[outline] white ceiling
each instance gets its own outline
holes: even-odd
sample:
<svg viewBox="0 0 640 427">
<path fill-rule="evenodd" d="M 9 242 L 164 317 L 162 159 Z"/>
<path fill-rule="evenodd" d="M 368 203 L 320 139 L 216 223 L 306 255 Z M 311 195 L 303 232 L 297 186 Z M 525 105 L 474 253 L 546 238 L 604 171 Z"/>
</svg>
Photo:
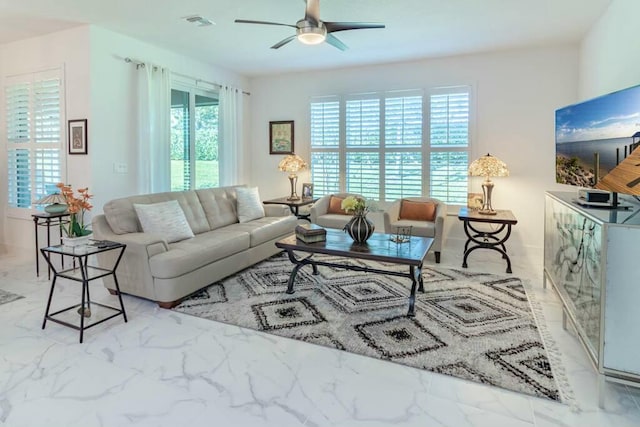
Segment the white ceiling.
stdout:
<svg viewBox="0 0 640 427">
<path fill-rule="evenodd" d="M 306 46 L 295 41 L 277 50 L 270 49 L 271 45 L 295 32 L 289 27 L 237 24 L 233 22 L 236 18 L 279 22 L 293 24 L 304 16 L 304 0 L 0 0 L 0 44 L 85 24 L 93 24 L 249 76 L 255 76 L 282 72 L 391 62 L 487 51 L 578 42 L 613 0 L 321 0 L 321 19 L 328 21 L 360 21 L 385 23 L 387 28 L 348 31 L 335 34 L 350 47 L 343 52 L 328 45 Z M 214 26 L 202 27 L 185 22 L 182 18 L 196 13 L 216 22 Z"/>
</svg>

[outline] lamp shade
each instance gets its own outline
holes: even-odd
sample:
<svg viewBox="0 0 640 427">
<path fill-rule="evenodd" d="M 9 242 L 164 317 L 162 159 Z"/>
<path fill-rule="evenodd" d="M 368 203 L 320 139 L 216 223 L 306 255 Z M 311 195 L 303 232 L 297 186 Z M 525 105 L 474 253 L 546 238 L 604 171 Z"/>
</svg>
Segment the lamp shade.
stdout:
<svg viewBox="0 0 640 427">
<path fill-rule="evenodd" d="M 61 214 L 66 212 L 68 208 L 66 199 L 62 194 L 58 193 L 54 193 L 46 196 L 34 202 L 34 204 L 39 205 L 47 205 L 44 209 L 46 213 L 53 214 Z"/>
<path fill-rule="evenodd" d="M 56 194 L 51 194 L 44 197 L 33 203 L 37 205 L 54 204 L 61 204 L 66 205 L 66 200 L 63 195 L 62 195 L 58 193 L 54 193 Z"/>
<path fill-rule="evenodd" d="M 278 168 L 280 171 L 287 172 L 295 174 L 297 172 L 305 169 L 308 167 L 306 162 L 299 156 L 295 154 L 290 154 L 292 155 L 288 155 L 279 162 Z"/>
<path fill-rule="evenodd" d="M 468 171 L 470 176 L 497 177 L 504 177 L 509 176 L 509 171 L 505 163 L 496 157 L 492 156 L 488 152 L 488 154 L 477 159 L 470 164 Z"/>
</svg>

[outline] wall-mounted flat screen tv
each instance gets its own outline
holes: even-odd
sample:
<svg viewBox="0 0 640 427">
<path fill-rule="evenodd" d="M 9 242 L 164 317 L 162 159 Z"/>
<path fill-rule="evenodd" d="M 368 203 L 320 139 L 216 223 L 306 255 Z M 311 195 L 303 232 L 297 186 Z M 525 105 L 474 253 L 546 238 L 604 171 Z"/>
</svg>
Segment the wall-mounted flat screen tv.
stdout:
<svg viewBox="0 0 640 427">
<path fill-rule="evenodd" d="M 640 195 L 640 85 L 556 110 L 556 179 L 558 183 L 590 188 L 597 188 L 613 192 Z"/>
</svg>

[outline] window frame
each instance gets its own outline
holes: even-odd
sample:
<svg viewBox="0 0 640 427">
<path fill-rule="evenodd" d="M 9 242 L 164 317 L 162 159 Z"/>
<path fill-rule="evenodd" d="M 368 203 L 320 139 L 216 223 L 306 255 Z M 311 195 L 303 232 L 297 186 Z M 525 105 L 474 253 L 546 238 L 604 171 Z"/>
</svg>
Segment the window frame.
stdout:
<svg viewBox="0 0 640 427">
<path fill-rule="evenodd" d="M 217 99 L 218 103 L 218 144 L 220 144 L 220 93 L 217 87 L 204 87 L 196 82 L 192 83 L 177 79 L 172 79 L 171 84 L 170 91 L 176 90 L 186 92 L 189 98 L 188 105 L 189 127 L 189 169 L 190 173 L 189 182 L 189 190 L 196 190 L 196 180 L 196 117 L 195 111 L 196 107 L 196 96 L 200 96 Z M 219 167 L 218 174 L 218 186 L 220 186 L 221 179 Z M 220 161 L 219 157 L 220 151 L 220 145 L 218 145 L 218 163 L 220 166 Z M 170 175 L 169 179 L 170 189 L 172 184 Z M 185 191 L 184 187 L 182 190 L 169 190 L 172 191 Z M 168 172 L 171 174 L 171 165 Z M 171 145 L 166 149 L 171 150 Z M 174 108 L 170 103 L 170 109 Z"/>
<path fill-rule="evenodd" d="M 462 153 L 467 152 L 467 169 L 472 160 L 475 123 L 475 101 L 474 86 L 470 84 L 461 84 L 459 85 L 434 87 L 429 89 L 425 98 L 425 108 L 429 108 L 428 113 L 425 117 L 425 130 L 424 135 L 429 140 L 425 143 L 429 146 L 426 173 L 429 190 L 431 185 L 430 172 L 431 174 L 431 153 L 436 152 Z M 466 146 L 450 146 L 430 147 L 431 127 L 431 114 L 430 101 L 432 95 L 442 95 L 444 94 L 451 95 L 464 92 L 468 94 L 469 99 L 468 104 L 469 109 L 467 127 L 468 125 L 468 140 Z M 469 181 L 467 178 L 466 187 L 466 193 L 460 203 L 446 202 L 447 204 L 456 208 L 467 205 L 467 195 L 469 192 Z"/>
<path fill-rule="evenodd" d="M 380 202 L 387 203 L 393 201 L 387 198 L 387 162 L 388 154 L 419 153 L 421 158 L 420 183 L 421 189 L 420 196 L 430 196 L 431 190 L 431 154 L 439 152 L 466 152 L 468 164 L 471 160 L 473 142 L 475 110 L 473 86 L 469 84 L 462 84 L 453 86 L 434 87 L 427 90 L 417 89 L 325 96 L 311 97 L 309 105 L 310 128 L 314 127 L 313 104 L 329 102 L 338 102 L 338 146 L 326 146 L 320 145 L 314 146 L 314 137 L 312 128 L 310 145 L 311 159 L 311 180 L 314 181 L 313 158 L 324 153 L 338 153 L 338 192 L 359 192 L 348 189 L 347 160 L 348 154 L 353 152 L 372 153 L 378 153 L 379 173 L 378 198 Z M 464 93 L 468 94 L 467 146 L 431 146 L 431 99 L 432 95 Z M 420 95 L 422 102 L 422 110 L 421 139 L 420 146 L 386 145 L 386 116 L 387 110 L 386 99 L 391 98 L 402 98 Z M 347 142 L 347 104 L 350 100 L 379 99 L 379 144 L 375 146 L 359 145 L 349 146 Z M 446 202 L 457 207 L 466 205 L 466 193 L 463 200 L 458 203 Z M 323 195 L 323 185 L 318 185 L 315 190 L 317 195 Z M 466 179 L 466 192 L 467 194 L 470 182 Z"/>
<path fill-rule="evenodd" d="M 20 219 L 31 219 L 31 215 L 42 210 L 33 203 L 45 195 L 38 196 L 35 192 L 38 187 L 38 171 L 47 170 L 37 167 L 36 149 L 49 149 L 57 151 L 58 157 L 59 179 L 49 184 L 53 185 L 59 182 L 67 182 L 67 165 L 66 144 L 67 138 L 65 88 L 65 75 L 63 67 L 54 67 L 40 70 L 6 76 L 2 78 L 1 110 L 0 121 L 0 139 L 4 144 L 5 166 L 4 175 L 6 179 L 5 190 L 6 217 Z M 35 110 L 36 106 L 34 88 L 36 83 L 54 79 L 58 81 L 58 109 L 59 131 L 56 142 L 42 143 L 36 142 L 36 128 L 41 122 L 35 120 Z M 29 137 L 24 146 L 16 147 L 9 139 L 8 134 L 9 130 L 7 100 L 7 91 L 10 86 L 29 83 L 29 114 L 31 118 L 29 128 Z M 31 199 L 29 207 L 22 207 L 10 206 L 9 201 L 11 194 L 9 188 L 10 160 L 9 151 L 18 148 L 29 149 L 30 181 L 31 190 L 30 195 Z"/>
</svg>

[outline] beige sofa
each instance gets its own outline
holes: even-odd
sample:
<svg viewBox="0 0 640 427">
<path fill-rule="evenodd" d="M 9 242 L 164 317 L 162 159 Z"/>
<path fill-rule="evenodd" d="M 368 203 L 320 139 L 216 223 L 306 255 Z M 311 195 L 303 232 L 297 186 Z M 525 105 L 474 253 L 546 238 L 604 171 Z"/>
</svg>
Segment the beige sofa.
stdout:
<svg viewBox="0 0 640 427">
<path fill-rule="evenodd" d="M 123 242 L 127 247 L 117 271 L 118 282 L 121 292 L 156 301 L 161 307 L 168 308 L 173 306 L 183 298 L 204 287 L 256 263 L 278 252 L 274 242 L 293 233 L 297 222 L 286 207 L 275 205 L 264 205 L 265 217 L 239 224 L 237 213 L 236 187 L 216 188 L 133 196 L 110 201 L 103 207 L 104 214 L 95 216 L 92 221 L 94 239 Z M 195 237 L 168 244 L 163 235 L 143 232 L 133 204 L 151 204 L 177 200 Z M 113 265 L 117 251 L 109 251 L 99 256 L 98 261 L 101 265 Z M 112 277 L 104 277 L 104 285 L 114 294 L 115 286 Z"/>
</svg>

